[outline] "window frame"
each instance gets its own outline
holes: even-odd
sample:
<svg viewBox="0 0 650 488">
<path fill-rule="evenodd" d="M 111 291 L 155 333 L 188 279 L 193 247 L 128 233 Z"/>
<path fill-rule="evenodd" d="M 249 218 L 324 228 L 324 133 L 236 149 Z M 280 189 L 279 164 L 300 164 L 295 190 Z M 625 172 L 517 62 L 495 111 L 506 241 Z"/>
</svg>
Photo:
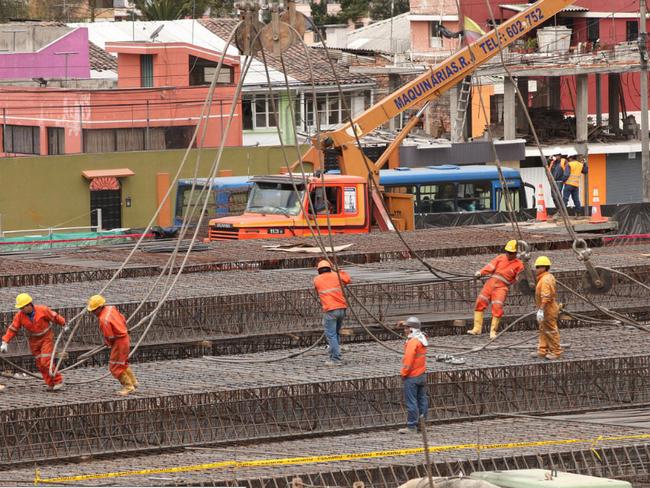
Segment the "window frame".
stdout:
<svg viewBox="0 0 650 488">
<path fill-rule="evenodd" d="M 40 155 L 40 126 L 9 124 L 3 124 L 3 151 L 8 154 L 21 154 Z M 31 128 L 31 152 L 27 151 L 16 150 L 16 147 L 14 131 L 15 128 L 19 128 L 27 130 Z M 8 136 L 9 132 L 11 142 L 9 151 L 7 147 Z"/>
</svg>

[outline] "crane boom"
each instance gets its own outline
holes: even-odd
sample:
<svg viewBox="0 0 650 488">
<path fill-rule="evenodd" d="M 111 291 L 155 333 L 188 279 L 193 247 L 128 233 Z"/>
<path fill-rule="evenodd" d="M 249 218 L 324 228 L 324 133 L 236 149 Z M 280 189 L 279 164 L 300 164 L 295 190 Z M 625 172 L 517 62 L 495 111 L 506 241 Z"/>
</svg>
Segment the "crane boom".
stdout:
<svg viewBox="0 0 650 488">
<path fill-rule="evenodd" d="M 502 48 L 507 46 L 531 30 L 545 22 L 567 6 L 572 4 L 576 0 L 539 0 L 523 11 L 509 19 L 471 44 L 457 52 L 373 105 L 353 119 L 353 125 L 357 137 L 365 135 L 404 111 L 435 99 L 454 86 L 484 63 L 499 53 L 499 39 Z M 334 147 L 341 147 L 355 140 L 355 135 L 349 122 L 342 126 L 325 134 L 325 138 L 329 138 Z M 353 174 L 368 175 L 364 166 L 359 174 L 356 170 Z"/>
</svg>

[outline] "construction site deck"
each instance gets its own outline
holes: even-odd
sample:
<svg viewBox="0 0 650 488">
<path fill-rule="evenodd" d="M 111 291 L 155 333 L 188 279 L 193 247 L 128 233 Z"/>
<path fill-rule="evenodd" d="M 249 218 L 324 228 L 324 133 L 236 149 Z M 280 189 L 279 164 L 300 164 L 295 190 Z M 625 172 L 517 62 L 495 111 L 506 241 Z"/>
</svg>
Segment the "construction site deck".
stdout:
<svg viewBox="0 0 650 488">
<path fill-rule="evenodd" d="M 399 370 L 403 345 L 395 322 L 410 315 L 419 316 L 429 337 L 427 389 L 431 398 L 427 430 L 434 473 L 442 477 L 489 469 L 545 468 L 644 482 L 650 478 L 650 449 L 647 414 L 650 403 L 650 356 L 647 337 L 650 312 L 645 285 L 650 285 L 650 245 L 588 235 L 584 239 L 592 249 L 591 263 L 611 277 L 611 289 L 603 292 L 587 287 L 585 267 L 565 234 L 525 233 L 534 258 L 542 252 L 551 258 L 564 310 L 561 323 L 563 355 L 557 362 L 530 357 L 537 340 L 534 299 L 525 287 L 513 287 L 507 300 L 505 324 L 517 323 L 489 345 L 487 337 L 466 334 L 481 281 L 469 278 L 499 251 L 511 233 L 497 228 L 427 229 L 404 235 L 417 257 L 394 235 L 333 236 L 338 262 L 352 276 L 351 301 L 343 343 L 346 347 L 343 366 L 327 367 L 320 308 L 313 290 L 314 265 L 320 256 L 306 239 L 281 241 L 291 250 L 270 250 L 278 241 L 229 242 L 199 246 L 152 321 L 147 317 L 159 304 L 167 278 L 157 279 L 173 252 L 174 243 L 147 243 L 109 286 L 104 295 L 130 318 L 132 344 L 144 339 L 131 361 L 142 386 L 126 399 L 116 395 L 118 383 L 107 373 L 107 351 L 89 355 L 102 342 L 94 316 L 82 313 L 87 298 L 104 287 L 129 253 L 130 247 L 40 251 L 0 256 L 0 315 L 5 326 L 12 319 L 15 294 L 26 291 L 70 320 L 81 313 L 64 356 L 57 356 L 65 375 L 65 389 L 47 393 L 42 381 L 25 376 L 15 366 L 35 371 L 25 338 L 20 334 L 11 344 L 3 366 L 5 390 L 0 395 L 0 477 L 20 485 L 160 486 L 175 485 L 287 487 L 296 476 L 311 486 L 350 486 L 359 480 L 370 486 L 394 487 L 425 472 L 422 437 L 397 434 L 407 419 Z M 630 321 L 614 320 L 609 313 L 627 316 Z"/>
</svg>

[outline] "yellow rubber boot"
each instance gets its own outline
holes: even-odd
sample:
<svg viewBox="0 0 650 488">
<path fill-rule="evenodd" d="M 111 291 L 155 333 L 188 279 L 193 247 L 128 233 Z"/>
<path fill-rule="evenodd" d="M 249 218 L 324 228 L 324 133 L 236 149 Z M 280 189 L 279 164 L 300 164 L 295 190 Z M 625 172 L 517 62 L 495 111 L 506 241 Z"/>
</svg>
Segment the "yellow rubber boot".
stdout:
<svg viewBox="0 0 650 488">
<path fill-rule="evenodd" d="M 117 393 L 122 396 L 126 396 L 135 391 L 135 387 L 134 387 L 128 374 L 125 372 L 118 378 L 123 388 Z"/>
<path fill-rule="evenodd" d="M 134 388 L 138 388 L 139 387 L 139 383 L 134 373 L 130 367 L 128 367 L 126 371 L 127 374 Z"/>
<path fill-rule="evenodd" d="M 474 314 L 474 325 L 472 329 L 467 332 L 468 334 L 475 335 L 479 335 L 482 333 L 483 323 L 483 319 L 484 313 L 481 311 L 475 311 Z"/>
<path fill-rule="evenodd" d="M 490 339 L 494 339 L 497 335 L 498 334 L 498 330 L 501 319 L 500 317 L 495 317 L 493 316 L 491 321 L 490 338 Z"/>
</svg>

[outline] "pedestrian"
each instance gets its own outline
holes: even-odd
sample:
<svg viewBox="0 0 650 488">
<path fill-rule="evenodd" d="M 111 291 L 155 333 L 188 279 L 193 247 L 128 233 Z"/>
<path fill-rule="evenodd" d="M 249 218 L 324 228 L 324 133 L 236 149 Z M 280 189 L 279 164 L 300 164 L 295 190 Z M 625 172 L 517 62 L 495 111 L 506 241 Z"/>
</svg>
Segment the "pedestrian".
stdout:
<svg viewBox="0 0 650 488">
<path fill-rule="evenodd" d="M 332 264 L 327 260 L 324 259 L 319 261 L 317 268 L 318 274 L 314 279 L 314 285 L 319 297 L 323 312 L 323 323 L 324 331 L 329 347 L 329 359 L 325 362 L 328 366 L 342 365 L 342 359 L 340 345 L 340 331 L 344 321 L 348 305 L 341 285 L 348 285 L 351 281 L 349 275 L 344 271 L 340 270 L 335 273 L 332 269 Z"/>
<path fill-rule="evenodd" d="M 69 329 L 64 318 L 46 306 L 33 304 L 32 297 L 26 293 L 21 293 L 16 298 L 15 308 L 20 310 L 14 317 L 12 324 L 8 327 L 0 345 L 0 352 L 4 353 L 8 352 L 8 344 L 23 327 L 27 337 L 30 350 L 35 359 L 36 365 L 42 376 L 48 391 L 57 391 L 63 387 L 63 376 L 57 372 L 54 376 L 50 376 L 50 367 L 52 355 L 54 348 L 54 332 L 51 326 L 53 322 L 63 328 L 63 332 L 67 332 Z"/>
<path fill-rule="evenodd" d="M 581 174 L 588 174 L 588 167 L 586 161 L 581 161 L 578 157 L 574 157 L 570 157 L 565 169 L 563 179 L 564 186 L 563 189 L 563 200 L 565 207 L 568 205 L 569 198 L 572 198 L 577 216 L 581 214 L 580 190 Z"/>
<path fill-rule="evenodd" d="M 536 352 L 531 353 L 531 357 L 545 358 L 549 360 L 554 360 L 559 358 L 563 352 L 560 343 L 560 336 L 558 326 L 558 319 L 560 307 L 557 301 L 557 290 L 556 279 L 549 271 L 551 266 L 551 262 L 549 258 L 545 256 L 539 256 L 535 262 L 537 281 L 535 297 L 538 309 L 536 317 L 539 325 L 539 337 L 538 348 Z"/>
<path fill-rule="evenodd" d="M 517 258 L 517 240 L 509 240 L 504 249 L 506 254 L 500 254 L 479 271 L 475 272 L 475 278 L 478 279 L 485 276 L 489 277 L 477 298 L 475 306 L 473 328 L 467 332 L 473 335 L 478 335 L 482 334 L 484 312 L 491 302 L 492 306 L 492 317 L 490 333 L 490 338 L 495 338 L 498 332 L 499 325 L 504 313 L 503 307 L 510 288 L 517 280 L 519 275 L 524 269 L 522 261 Z"/>
<path fill-rule="evenodd" d="M 133 392 L 139 385 L 135 375 L 129 365 L 130 341 L 125 317 L 119 311 L 116 307 L 107 305 L 104 297 L 100 295 L 94 295 L 89 299 L 87 309 L 95 315 L 99 322 L 99 327 L 104 337 L 105 345 L 111 349 L 109 360 L 109 369 L 112 375 L 121 383 L 122 389 L 117 393 L 122 396 L 126 396 Z"/>
<path fill-rule="evenodd" d="M 407 336 L 402 363 L 401 374 L 404 390 L 404 396 L 407 409 L 407 427 L 397 430 L 402 434 L 414 433 L 418 431 L 418 423 L 421 415 L 426 420 L 428 409 L 428 399 L 426 391 L 426 354 L 428 342 L 427 338 L 421 330 L 421 321 L 416 317 L 412 316 L 399 324 L 404 326 L 404 331 Z"/>
<path fill-rule="evenodd" d="M 564 174 L 567 164 L 566 156 L 562 155 L 558 151 L 552 158 L 549 164 L 549 169 L 558 189 L 559 199 L 554 192 L 551 193 L 554 204 L 557 210 L 561 207 L 560 203 L 563 197 Z"/>
</svg>

